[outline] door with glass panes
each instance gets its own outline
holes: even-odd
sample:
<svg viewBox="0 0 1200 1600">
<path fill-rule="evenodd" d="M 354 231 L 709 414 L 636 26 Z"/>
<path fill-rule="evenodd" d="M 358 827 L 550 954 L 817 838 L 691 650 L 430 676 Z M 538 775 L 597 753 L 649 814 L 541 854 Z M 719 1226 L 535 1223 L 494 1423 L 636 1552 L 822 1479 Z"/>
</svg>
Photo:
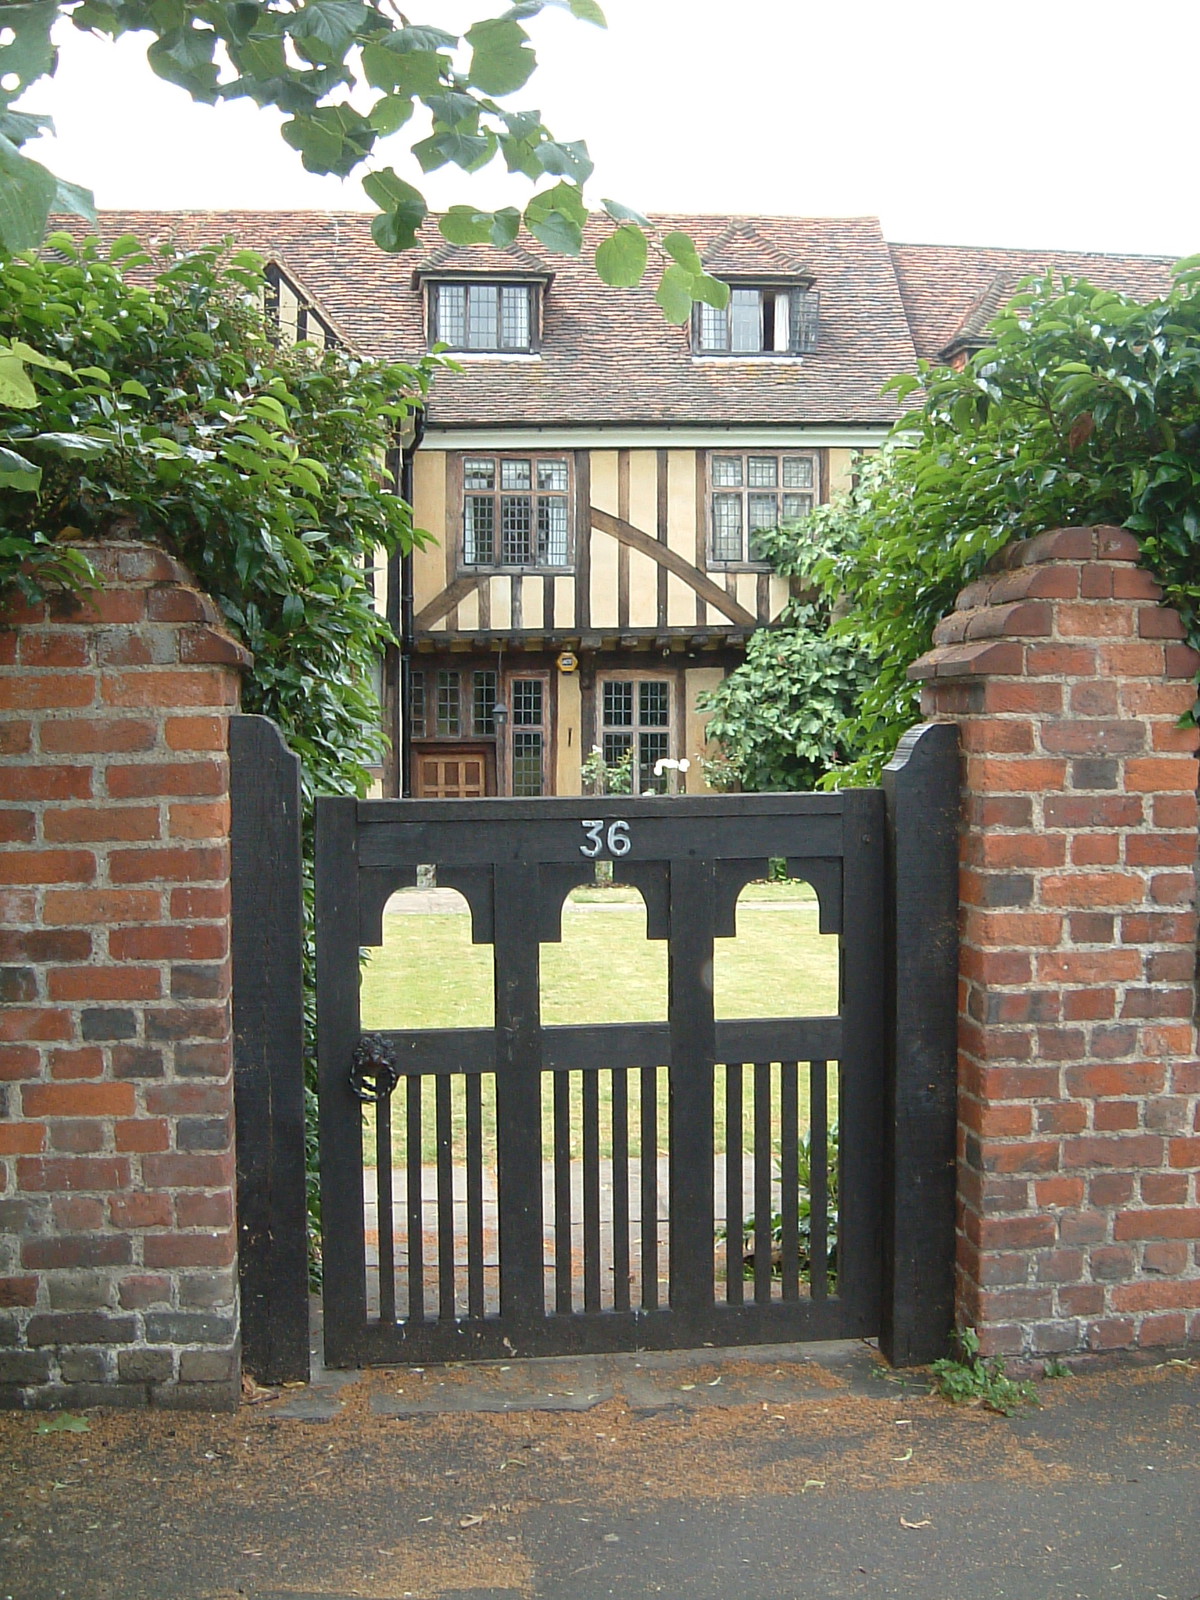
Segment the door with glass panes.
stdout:
<svg viewBox="0 0 1200 1600">
<path fill-rule="evenodd" d="M 501 792 L 517 797 L 538 797 L 551 792 L 547 776 L 549 747 L 550 687 L 548 675 L 514 674 L 506 679 L 509 709 L 506 745 L 506 769 L 501 782 Z"/>
</svg>

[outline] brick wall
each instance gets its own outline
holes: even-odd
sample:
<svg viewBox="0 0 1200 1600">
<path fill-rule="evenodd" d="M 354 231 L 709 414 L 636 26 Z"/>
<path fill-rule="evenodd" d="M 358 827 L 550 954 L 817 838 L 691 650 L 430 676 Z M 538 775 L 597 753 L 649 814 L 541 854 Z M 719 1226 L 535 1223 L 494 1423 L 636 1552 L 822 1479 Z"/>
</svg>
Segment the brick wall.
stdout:
<svg viewBox="0 0 1200 1600">
<path fill-rule="evenodd" d="M 1138 567 L 1138 542 L 1121 529 L 1061 529 L 1010 547 L 936 631 L 936 648 L 914 667 L 927 716 L 959 723 L 963 752 L 959 1078 L 959 1319 L 981 1330 L 987 1350 L 1025 1355 L 1175 1344 L 1200 1337 L 1200 1076 L 1194 1028 L 1197 731 L 1176 725 L 1194 703 L 1198 659 L 1149 574 Z"/>
<path fill-rule="evenodd" d="M 149 544 L 84 546 L 105 582 L 89 599 L 0 609 L 0 1400 L 8 1404 L 160 1403 L 211 1406 L 233 1403 L 238 1375 L 229 967 L 228 716 L 236 707 L 246 653 L 216 626 L 217 614 L 182 567 Z"/>
</svg>

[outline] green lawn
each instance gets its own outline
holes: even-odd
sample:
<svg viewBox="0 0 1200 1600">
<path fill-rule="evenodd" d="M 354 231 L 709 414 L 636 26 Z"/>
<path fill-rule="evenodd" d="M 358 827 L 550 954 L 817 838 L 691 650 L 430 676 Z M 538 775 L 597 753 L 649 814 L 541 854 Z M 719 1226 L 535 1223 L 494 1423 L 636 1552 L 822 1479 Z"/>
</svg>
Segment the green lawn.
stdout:
<svg viewBox="0 0 1200 1600">
<path fill-rule="evenodd" d="M 635 889 L 577 889 L 564 911 L 562 943 L 541 946 L 543 1025 L 666 1020 L 667 942 L 646 940 L 644 914 L 621 907 L 641 900 Z M 737 939 L 717 941 L 714 956 L 714 1000 L 718 1018 L 829 1015 L 837 1010 L 837 937 L 819 935 L 815 900 L 805 885 L 750 884 L 739 903 Z M 493 1023 L 492 947 L 470 943 L 470 918 L 464 913 L 386 913 L 383 945 L 372 953 L 362 976 L 363 1028 L 487 1027 Z M 422 1135 L 424 1160 L 434 1159 L 433 1083 L 426 1081 Z M 601 1144 L 604 1155 L 611 1152 L 610 1074 L 601 1073 Z M 461 1080 L 455 1080 L 452 1115 L 457 1159 L 461 1159 L 465 1106 Z M 630 1074 L 631 1154 L 638 1154 L 639 1074 Z M 658 1073 L 660 1149 L 666 1127 L 666 1073 Z M 494 1143 L 494 1114 L 484 1096 L 485 1150 Z M 402 1095 L 393 1099 L 394 1147 L 402 1136 Z M 718 1149 L 723 1149 L 723 1074 L 718 1073 Z M 753 1094 L 747 1081 L 743 1134 L 748 1146 Z M 549 1136 L 552 1088 L 547 1074 L 543 1122 Z M 571 1117 L 574 1154 L 578 1154 L 581 1121 L 578 1112 Z M 368 1114 L 366 1149 L 374 1161 L 373 1115 Z M 577 1074 L 571 1090 L 577 1108 L 580 1092 Z"/>
</svg>

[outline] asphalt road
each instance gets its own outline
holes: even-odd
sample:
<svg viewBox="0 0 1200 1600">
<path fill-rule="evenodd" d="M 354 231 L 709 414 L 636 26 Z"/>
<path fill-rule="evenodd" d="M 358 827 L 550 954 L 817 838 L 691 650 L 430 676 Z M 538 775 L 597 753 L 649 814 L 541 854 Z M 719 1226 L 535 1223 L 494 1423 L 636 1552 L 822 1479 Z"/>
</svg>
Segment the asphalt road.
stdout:
<svg viewBox="0 0 1200 1600">
<path fill-rule="evenodd" d="M 0 1600 L 472 1600 L 642 1600 L 843 1600 L 1200 1600 L 1200 1361 L 1158 1361 L 1039 1383 L 1042 1405 L 1011 1419 L 945 1404 L 918 1379 L 887 1373 L 863 1346 L 837 1346 L 463 1367 L 339 1376 L 220 1417 L 152 1412 L 88 1412 L 87 1431 L 45 1431 L 45 1415 L 0 1414 Z"/>
</svg>

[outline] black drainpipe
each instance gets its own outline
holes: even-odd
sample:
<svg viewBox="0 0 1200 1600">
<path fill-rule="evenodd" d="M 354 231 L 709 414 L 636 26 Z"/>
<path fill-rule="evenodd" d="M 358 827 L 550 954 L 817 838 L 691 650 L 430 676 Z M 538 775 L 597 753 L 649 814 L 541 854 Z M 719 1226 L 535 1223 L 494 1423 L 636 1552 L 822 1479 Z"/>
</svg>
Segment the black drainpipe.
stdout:
<svg viewBox="0 0 1200 1600">
<path fill-rule="evenodd" d="M 393 697 L 394 712 L 389 730 L 393 743 L 394 792 L 398 797 L 409 798 L 412 793 L 412 767 L 408 736 L 411 702 L 411 660 L 414 642 L 413 554 L 396 552 L 389 559 L 388 582 L 388 623 L 399 640 L 397 693 Z M 396 492 L 411 508 L 413 499 L 413 459 L 424 435 L 425 415 L 423 409 L 414 413 L 414 429 L 412 439 L 400 452 L 396 480 Z"/>
</svg>

